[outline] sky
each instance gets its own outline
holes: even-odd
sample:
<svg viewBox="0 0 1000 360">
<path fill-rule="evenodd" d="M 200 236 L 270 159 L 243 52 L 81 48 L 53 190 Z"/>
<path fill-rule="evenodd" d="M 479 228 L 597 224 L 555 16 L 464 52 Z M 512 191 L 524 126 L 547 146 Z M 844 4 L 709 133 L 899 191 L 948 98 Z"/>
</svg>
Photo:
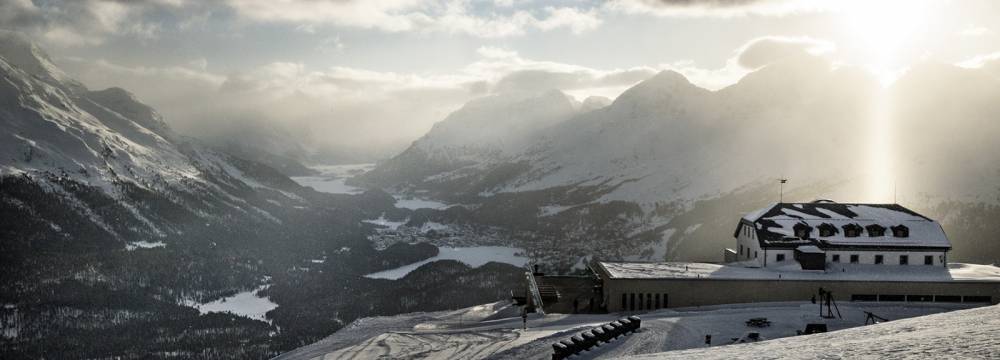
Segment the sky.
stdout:
<svg viewBox="0 0 1000 360">
<path fill-rule="evenodd" d="M 213 134 L 249 124 L 272 126 L 312 146 L 377 149 L 388 154 L 403 148 L 464 103 L 475 98 L 505 92 L 537 92 L 559 88 L 581 101 L 590 95 L 613 98 L 632 85 L 666 69 L 680 72 L 696 85 L 713 90 L 735 83 L 746 73 L 783 57 L 805 52 L 829 58 L 833 63 L 866 67 L 886 85 L 915 63 L 929 61 L 977 67 L 1000 56 L 1000 3 L 986 0 L 949 1 L 651 0 L 447 0 L 133 0 L 0 0 L 0 28 L 23 32 L 40 44 L 62 68 L 94 90 L 119 85 L 156 108 L 175 129 L 188 134 Z"/>
</svg>

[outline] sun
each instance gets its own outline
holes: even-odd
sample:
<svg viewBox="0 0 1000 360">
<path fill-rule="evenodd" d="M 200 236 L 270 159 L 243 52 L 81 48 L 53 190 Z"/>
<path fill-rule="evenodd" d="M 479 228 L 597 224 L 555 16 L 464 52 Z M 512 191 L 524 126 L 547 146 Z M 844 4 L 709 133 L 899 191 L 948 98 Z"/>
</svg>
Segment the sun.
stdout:
<svg viewBox="0 0 1000 360">
<path fill-rule="evenodd" d="M 930 13 L 935 3 L 929 0 L 875 0 L 873 1 L 844 1 L 839 5 L 846 32 L 855 40 L 856 44 L 863 53 L 864 65 L 885 85 L 892 82 L 905 68 L 908 60 L 906 54 L 930 27 Z"/>
</svg>

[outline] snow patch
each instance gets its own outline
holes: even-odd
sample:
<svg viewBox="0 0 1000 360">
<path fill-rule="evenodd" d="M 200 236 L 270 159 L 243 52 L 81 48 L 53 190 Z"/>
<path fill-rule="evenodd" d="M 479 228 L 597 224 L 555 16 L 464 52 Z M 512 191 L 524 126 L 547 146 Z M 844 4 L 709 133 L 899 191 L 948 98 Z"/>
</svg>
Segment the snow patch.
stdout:
<svg viewBox="0 0 1000 360">
<path fill-rule="evenodd" d="M 153 242 L 142 241 L 132 242 L 126 245 L 126 251 L 133 251 L 140 248 L 144 249 L 159 248 L 164 247 L 167 245 L 160 241 Z"/>
</svg>

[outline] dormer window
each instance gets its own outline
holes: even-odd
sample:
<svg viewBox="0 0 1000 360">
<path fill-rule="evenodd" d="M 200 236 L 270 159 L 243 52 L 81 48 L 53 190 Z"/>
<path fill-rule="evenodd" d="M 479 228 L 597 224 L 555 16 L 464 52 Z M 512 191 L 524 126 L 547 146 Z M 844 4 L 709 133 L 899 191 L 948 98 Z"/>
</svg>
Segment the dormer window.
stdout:
<svg viewBox="0 0 1000 360">
<path fill-rule="evenodd" d="M 809 226 L 802 223 L 796 223 L 793 227 L 795 238 L 805 239 L 809 238 L 812 228 Z"/>
<path fill-rule="evenodd" d="M 843 226 L 844 234 L 845 237 L 857 237 L 861 235 L 862 227 L 854 223 L 850 223 Z"/>
<path fill-rule="evenodd" d="M 824 223 L 818 226 L 819 231 L 819 235 L 822 237 L 827 237 L 834 236 L 837 232 L 837 228 L 834 226 L 828 223 Z"/>
<path fill-rule="evenodd" d="M 886 228 L 880 225 L 876 224 L 872 224 L 865 227 L 868 233 L 869 237 L 881 237 L 885 235 L 885 230 Z"/>
<path fill-rule="evenodd" d="M 892 226 L 891 228 L 894 237 L 905 238 L 909 236 L 909 228 L 903 225 Z"/>
</svg>

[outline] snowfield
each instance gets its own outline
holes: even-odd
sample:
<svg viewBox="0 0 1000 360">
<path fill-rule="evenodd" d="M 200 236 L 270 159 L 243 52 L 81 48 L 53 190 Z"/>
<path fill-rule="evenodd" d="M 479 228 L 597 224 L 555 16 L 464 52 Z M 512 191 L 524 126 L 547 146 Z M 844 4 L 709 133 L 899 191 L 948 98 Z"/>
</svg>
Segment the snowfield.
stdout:
<svg viewBox="0 0 1000 360">
<path fill-rule="evenodd" d="M 439 255 L 414 263 L 397 268 L 378 272 L 366 275 L 365 277 L 372 278 L 396 280 L 401 278 L 425 264 L 440 260 L 456 260 L 464 263 L 474 268 L 484 265 L 489 262 L 498 262 L 505 263 L 517 266 L 523 266 L 527 263 L 529 258 L 517 254 L 523 253 L 523 250 L 515 248 L 491 246 L 484 246 L 480 247 L 439 247 Z"/>
<path fill-rule="evenodd" d="M 1000 330 L 1000 306 L 989 306 L 979 308 L 907 319 L 830 333 L 782 339 L 750 344 L 664 353 L 635 357 L 639 359 L 739 359 L 757 358 L 812 359 L 892 358 L 897 359 L 940 359 L 944 358 L 989 359 L 1000 358 L 1000 345 L 995 337 Z"/>
<path fill-rule="evenodd" d="M 960 345 L 968 356 L 978 357 L 998 354 L 999 347 L 991 337 L 1000 323 L 997 306 L 968 310 L 969 305 L 956 304 L 872 303 L 839 303 L 843 319 L 824 319 L 819 317 L 817 305 L 806 302 L 785 302 L 670 309 L 638 314 L 643 319 L 641 331 L 617 339 L 574 357 L 574 359 L 600 359 L 647 355 L 675 358 L 726 358 L 734 356 L 776 358 L 792 357 L 815 358 L 826 355 L 854 357 L 895 355 L 890 350 L 908 348 L 916 354 L 923 350 L 934 351 L 928 344 L 952 343 L 950 336 L 968 336 L 969 341 Z M 517 307 L 499 302 L 458 310 L 360 319 L 336 333 L 316 343 L 282 355 L 277 359 L 360 359 L 383 358 L 464 359 L 549 359 L 552 352 L 551 343 L 621 317 L 626 314 L 550 314 L 543 316 L 532 314 L 528 321 L 527 330 L 523 330 Z M 827 323 L 832 333 L 808 336 L 796 336 L 796 330 L 804 330 L 806 323 Z M 765 342 L 749 345 L 723 346 L 745 337 L 750 332 L 758 332 Z M 885 325 L 865 326 L 864 310 L 892 320 Z M 773 323 L 765 328 L 746 327 L 745 320 L 756 317 L 766 317 Z M 936 337 L 931 330 L 936 322 L 955 325 Z M 711 334 L 713 348 L 703 349 L 705 336 Z M 900 320 L 962 309 L 962 311 L 908 320 Z M 787 350 L 781 345 L 798 343 Z M 867 345 L 879 352 L 867 353 Z M 678 354 L 670 351 L 696 349 Z M 840 345 L 831 347 L 830 343 L 838 341 Z M 771 342 L 765 340 L 787 338 Z"/>
</svg>

